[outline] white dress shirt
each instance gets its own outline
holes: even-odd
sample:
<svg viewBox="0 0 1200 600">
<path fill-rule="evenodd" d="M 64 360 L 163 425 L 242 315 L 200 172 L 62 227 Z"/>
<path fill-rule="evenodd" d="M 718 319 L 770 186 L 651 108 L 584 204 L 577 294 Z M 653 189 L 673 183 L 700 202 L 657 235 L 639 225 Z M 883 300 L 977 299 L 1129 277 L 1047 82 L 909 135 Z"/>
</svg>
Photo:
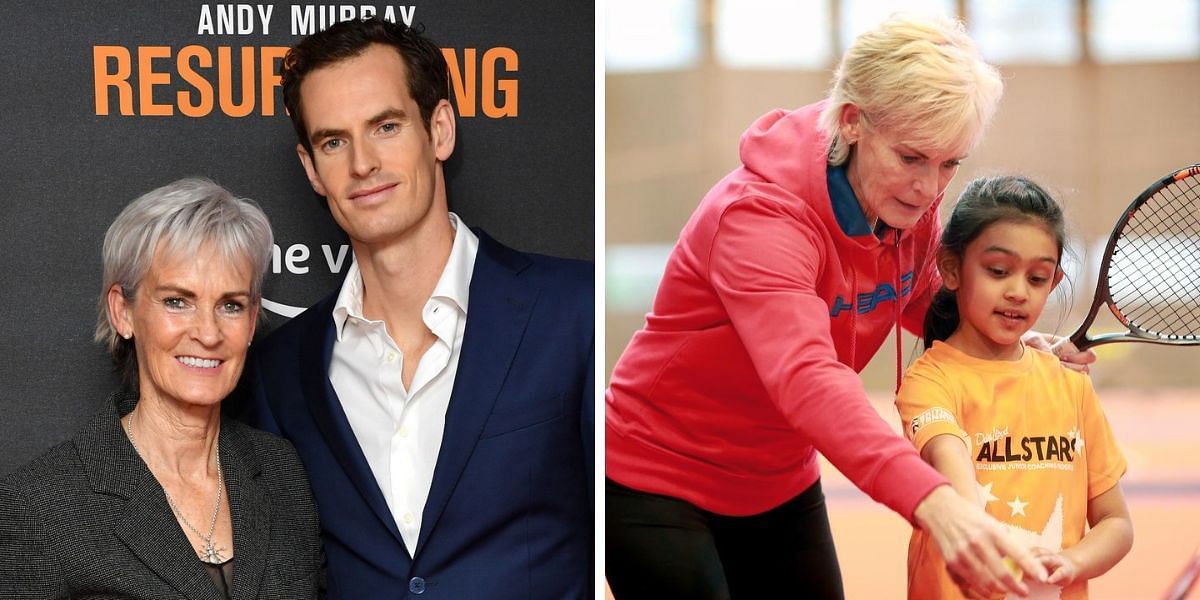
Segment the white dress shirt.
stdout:
<svg viewBox="0 0 1200 600">
<path fill-rule="evenodd" d="M 411 557 L 415 554 L 422 518 L 443 436 L 446 413 L 455 379 L 467 318 L 469 288 L 479 241 L 454 213 L 449 214 L 455 234 L 448 262 L 422 312 L 423 322 L 437 338 L 419 359 L 409 390 L 401 381 L 405 357 L 387 331 L 385 322 L 363 317 L 363 281 L 356 261 L 352 262 L 332 313 L 337 334 L 328 375 L 355 435 L 397 525 Z"/>
</svg>

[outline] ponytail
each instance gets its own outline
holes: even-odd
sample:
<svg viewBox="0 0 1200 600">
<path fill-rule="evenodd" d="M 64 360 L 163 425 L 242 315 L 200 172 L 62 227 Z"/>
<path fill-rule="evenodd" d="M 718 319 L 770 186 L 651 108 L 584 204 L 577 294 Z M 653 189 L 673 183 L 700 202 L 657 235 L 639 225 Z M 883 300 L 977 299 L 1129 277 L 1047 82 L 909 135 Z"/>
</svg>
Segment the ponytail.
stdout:
<svg viewBox="0 0 1200 600">
<path fill-rule="evenodd" d="M 956 296 L 954 292 L 943 286 L 938 291 L 934 296 L 925 317 L 923 332 L 924 348 L 929 349 L 935 341 L 944 341 L 950 337 L 958 327 L 960 321 Z"/>
</svg>

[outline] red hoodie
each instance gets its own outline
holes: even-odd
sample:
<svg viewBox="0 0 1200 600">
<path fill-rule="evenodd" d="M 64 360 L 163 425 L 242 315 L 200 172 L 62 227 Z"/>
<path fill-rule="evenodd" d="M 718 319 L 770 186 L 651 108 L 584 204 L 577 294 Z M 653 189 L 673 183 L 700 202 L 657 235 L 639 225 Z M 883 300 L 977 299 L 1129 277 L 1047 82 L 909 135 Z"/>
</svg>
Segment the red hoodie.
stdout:
<svg viewBox="0 0 1200 600">
<path fill-rule="evenodd" d="M 781 505 L 812 485 L 819 476 L 817 449 L 868 495 L 911 520 L 915 505 L 945 479 L 921 459 L 911 444 L 893 432 L 871 407 L 857 372 L 869 362 L 901 315 L 905 328 L 919 333 L 931 294 L 940 283 L 933 261 L 938 236 L 937 201 L 912 229 L 873 235 L 841 172 L 840 187 L 826 169 L 827 138 L 815 127 L 821 103 L 790 111 L 776 110 L 761 117 L 741 138 L 741 165 L 712 188 L 688 221 L 669 259 L 651 312 L 616 364 L 606 396 L 606 477 L 640 491 L 681 498 L 701 508 L 724 515 L 754 515 Z M 830 184 L 841 191 L 831 201 Z"/>
</svg>

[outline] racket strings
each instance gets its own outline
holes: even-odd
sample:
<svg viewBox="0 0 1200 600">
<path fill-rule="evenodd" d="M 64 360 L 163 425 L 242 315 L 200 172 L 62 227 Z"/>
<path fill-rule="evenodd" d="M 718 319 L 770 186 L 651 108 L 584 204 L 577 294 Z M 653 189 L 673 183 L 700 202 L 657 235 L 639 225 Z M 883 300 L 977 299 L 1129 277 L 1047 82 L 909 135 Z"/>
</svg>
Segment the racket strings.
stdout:
<svg viewBox="0 0 1200 600">
<path fill-rule="evenodd" d="M 1200 339 L 1200 177 L 1187 177 L 1172 182 L 1142 203 L 1130 217 L 1119 234 L 1113 254 L 1110 258 L 1107 282 L 1113 309 L 1131 328 L 1161 339 Z"/>
</svg>

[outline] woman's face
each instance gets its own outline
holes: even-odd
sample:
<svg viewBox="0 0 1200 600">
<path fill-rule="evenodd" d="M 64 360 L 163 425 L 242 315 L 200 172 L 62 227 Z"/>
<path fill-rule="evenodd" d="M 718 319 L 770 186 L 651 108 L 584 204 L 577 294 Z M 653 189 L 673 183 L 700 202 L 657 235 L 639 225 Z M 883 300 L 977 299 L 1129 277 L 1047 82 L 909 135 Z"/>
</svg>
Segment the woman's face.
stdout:
<svg viewBox="0 0 1200 600">
<path fill-rule="evenodd" d="M 231 263 L 208 245 L 202 245 L 196 255 L 166 258 L 158 251 L 145 277 L 139 286 L 134 303 L 126 302 L 116 285 L 109 292 L 108 301 L 118 332 L 123 336 L 133 334 L 138 360 L 141 399 L 152 397 L 175 404 L 215 406 L 232 391 L 241 373 L 254 328 L 258 308 L 251 298 L 251 268 L 248 259 Z"/>
<path fill-rule="evenodd" d="M 855 105 L 847 105 L 842 114 L 842 133 L 846 140 L 855 142 L 847 167 L 848 179 L 869 222 L 873 225 L 879 220 L 896 229 L 906 229 L 914 226 L 943 192 L 956 173 L 969 148 L 969 142 L 964 141 L 947 148 L 914 147 L 902 141 L 911 138 L 902 132 L 884 131 L 871 126 L 862 119 L 862 114 Z"/>
</svg>

